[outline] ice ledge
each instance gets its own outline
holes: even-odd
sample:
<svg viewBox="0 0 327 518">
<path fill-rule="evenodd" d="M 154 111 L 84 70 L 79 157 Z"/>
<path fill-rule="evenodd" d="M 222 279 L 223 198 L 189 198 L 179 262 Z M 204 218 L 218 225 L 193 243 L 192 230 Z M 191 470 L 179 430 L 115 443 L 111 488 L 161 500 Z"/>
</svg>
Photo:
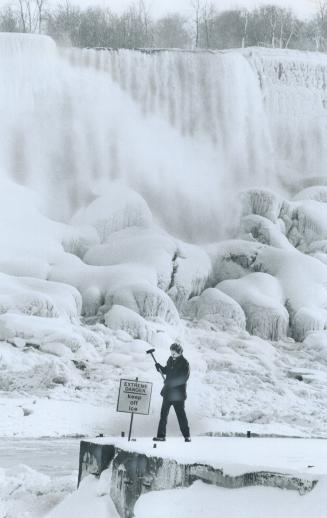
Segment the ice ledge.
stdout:
<svg viewBox="0 0 327 518">
<path fill-rule="evenodd" d="M 80 449 L 79 483 L 86 474 L 100 475 L 108 466 L 112 468 L 110 494 L 121 518 L 129 518 L 133 516 L 135 503 L 143 493 L 180 487 L 187 487 L 197 480 L 223 487 L 233 489 L 250 486 L 265 486 L 298 491 L 301 495 L 312 491 L 319 480 L 318 472 L 323 473 L 325 467 L 306 465 L 305 469 L 316 468 L 316 473 L 304 473 L 290 468 L 288 473 L 286 464 L 279 470 L 275 470 L 271 467 L 263 468 L 254 456 L 253 464 L 237 464 L 239 447 L 238 440 L 234 445 L 230 444 L 235 456 L 234 463 L 227 464 L 223 454 L 227 445 L 225 439 L 207 438 L 197 438 L 190 444 L 183 443 L 181 439 L 173 439 L 166 443 L 160 443 L 154 450 L 150 439 L 139 439 L 135 442 L 128 443 L 126 439 L 114 438 L 105 438 L 91 441 L 82 441 Z M 242 439 L 243 449 L 248 450 L 248 446 L 253 445 L 255 440 Z M 223 459 L 219 468 L 219 451 Z M 207 460 L 203 460 L 205 452 Z M 288 452 L 289 459 L 292 452 Z"/>
</svg>

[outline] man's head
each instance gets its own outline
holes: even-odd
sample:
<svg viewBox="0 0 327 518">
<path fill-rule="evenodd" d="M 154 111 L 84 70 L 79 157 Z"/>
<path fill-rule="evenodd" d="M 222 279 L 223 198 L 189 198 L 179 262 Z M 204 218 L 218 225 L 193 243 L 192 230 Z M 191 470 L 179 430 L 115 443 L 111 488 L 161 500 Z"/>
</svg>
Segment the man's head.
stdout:
<svg viewBox="0 0 327 518">
<path fill-rule="evenodd" d="M 173 343 L 170 347 L 171 357 L 174 359 L 182 355 L 183 351 L 183 349 L 181 345 L 177 343 Z"/>
</svg>

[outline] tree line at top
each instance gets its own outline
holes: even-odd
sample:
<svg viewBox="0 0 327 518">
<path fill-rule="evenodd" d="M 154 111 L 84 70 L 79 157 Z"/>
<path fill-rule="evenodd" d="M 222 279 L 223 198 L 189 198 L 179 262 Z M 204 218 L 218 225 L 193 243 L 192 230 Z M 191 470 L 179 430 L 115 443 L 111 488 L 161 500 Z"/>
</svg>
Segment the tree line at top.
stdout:
<svg viewBox="0 0 327 518">
<path fill-rule="evenodd" d="M 50 7 L 46 0 L 15 0 L 0 9 L 0 32 L 40 33 L 50 35 L 59 45 L 81 47 L 132 48 L 177 48 L 220 49 L 259 46 L 278 48 L 288 48 L 306 50 L 327 51 L 327 0 L 312 0 L 316 7 L 315 13 L 307 20 L 300 20 L 291 9 L 272 5 L 264 5 L 252 10 L 242 9 L 219 10 L 208 0 L 190 0 L 188 17 L 174 12 L 157 19 L 152 17 L 146 0 L 140 0 L 131 4 L 123 13 L 117 14 L 109 8 L 93 7 L 83 9 L 72 4 L 67 0 L 62 4 Z"/>
</svg>

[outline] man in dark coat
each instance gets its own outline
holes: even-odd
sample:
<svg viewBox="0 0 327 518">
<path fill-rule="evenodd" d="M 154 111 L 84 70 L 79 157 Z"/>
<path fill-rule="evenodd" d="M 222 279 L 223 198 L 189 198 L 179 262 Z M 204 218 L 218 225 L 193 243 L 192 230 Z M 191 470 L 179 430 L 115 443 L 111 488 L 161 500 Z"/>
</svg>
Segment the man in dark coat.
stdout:
<svg viewBox="0 0 327 518">
<path fill-rule="evenodd" d="M 161 392 L 163 400 L 160 419 L 157 436 L 152 439 L 155 441 L 165 441 L 167 420 L 171 405 L 173 406 L 176 413 L 181 432 L 185 439 L 185 442 L 191 442 L 188 422 L 185 411 L 186 389 L 186 384 L 190 374 L 189 362 L 183 357 L 183 349 L 180 344 L 173 343 L 170 348 L 171 354 L 165 367 L 156 362 L 155 366 L 158 371 L 166 375 L 163 388 Z"/>
</svg>

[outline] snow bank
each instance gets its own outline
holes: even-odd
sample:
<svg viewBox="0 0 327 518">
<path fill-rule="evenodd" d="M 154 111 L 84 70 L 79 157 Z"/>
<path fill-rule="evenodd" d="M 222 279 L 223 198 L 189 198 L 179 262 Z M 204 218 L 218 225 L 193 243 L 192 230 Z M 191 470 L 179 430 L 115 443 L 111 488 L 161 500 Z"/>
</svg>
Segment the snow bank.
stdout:
<svg viewBox="0 0 327 518">
<path fill-rule="evenodd" d="M 204 320 L 213 324 L 222 330 L 245 329 L 246 322 L 245 315 L 240 305 L 233 299 L 218 289 L 210 288 L 202 292 L 200 296 L 194 297 L 187 302 L 183 307 L 182 315 L 186 318 L 193 320 Z"/>
<path fill-rule="evenodd" d="M 8 469 L 4 469 L 0 468 L 0 517 L 13 518 L 21 517 L 28 518 L 34 518 L 44 516 L 47 511 L 53 507 L 75 487 L 75 474 L 67 475 L 53 480 L 49 476 L 39 472 L 25 465 L 21 464 L 14 468 Z"/>
<path fill-rule="evenodd" d="M 120 518 L 109 495 L 110 481 L 111 474 L 109 470 L 105 470 L 101 475 L 99 480 L 95 477 L 91 475 L 83 479 L 77 491 L 76 491 L 69 496 L 54 509 L 44 518 L 90 518 L 90 516 L 96 516 L 96 518 Z"/>
<path fill-rule="evenodd" d="M 252 273 L 240 279 L 228 280 L 218 283 L 217 288 L 224 292 L 238 302 L 243 309 L 246 316 L 246 323 L 247 329 L 250 333 L 261 337 L 265 339 L 275 340 L 279 340 L 287 336 L 288 324 L 289 319 L 287 311 L 284 306 L 284 297 L 281 285 L 275 278 L 270 275 L 263 273 Z"/>
<path fill-rule="evenodd" d="M 260 488 L 254 487 L 231 490 L 217 487 L 198 481 L 188 488 L 152 492 L 141 496 L 135 507 L 135 518 L 164 518 L 168 515 L 180 518 L 197 518 L 201 516 L 208 518 L 215 518 L 220 515 L 230 518 L 249 518 L 249 516 L 262 516 L 263 511 L 266 518 L 305 518 L 309 516 L 313 518 L 323 518 L 327 501 L 326 494 L 327 482 L 325 477 L 314 491 L 304 497 L 295 492 L 271 488 Z"/>
</svg>

